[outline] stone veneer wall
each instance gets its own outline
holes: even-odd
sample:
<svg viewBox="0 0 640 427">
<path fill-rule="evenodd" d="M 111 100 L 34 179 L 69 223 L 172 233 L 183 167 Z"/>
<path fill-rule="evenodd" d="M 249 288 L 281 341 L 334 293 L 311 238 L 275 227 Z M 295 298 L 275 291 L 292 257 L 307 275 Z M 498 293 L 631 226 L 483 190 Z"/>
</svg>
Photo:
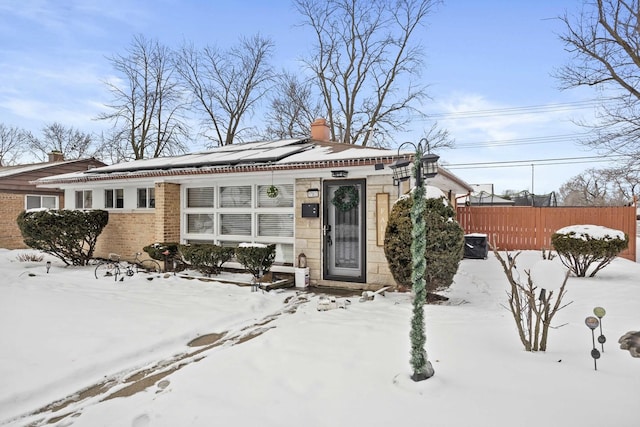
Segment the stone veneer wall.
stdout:
<svg viewBox="0 0 640 427">
<path fill-rule="evenodd" d="M 357 289 L 378 289 L 385 286 L 397 286 L 388 267 L 383 246 L 377 246 L 376 212 L 376 193 L 389 193 L 389 204 L 388 211 L 389 213 L 393 203 L 397 198 L 398 188 L 392 185 L 389 176 L 367 176 L 366 201 L 366 217 L 367 227 L 366 231 L 367 261 L 367 283 L 358 283 L 322 280 L 322 218 L 301 218 L 301 203 L 321 203 L 322 189 L 322 183 L 320 179 L 296 179 L 296 209 L 295 228 L 296 232 L 295 249 L 295 258 L 297 263 L 297 255 L 302 252 L 306 255 L 310 272 L 310 285 L 320 287 L 335 287 Z M 315 188 L 319 189 L 321 196 L 317 198 L 308 198 L 306 193 L 308 188 Z"/>
<path fill-rule="evenodd" d="M 317 286 L 322 277 L 321 264 L 322 254 L 321 250 L 322 228 L 322 222 L 321 218 L 302 218 L 301 207 L 303 203 L 321 203 L 322 185 L 320 178 L 296 179 L 295 190 L 295 234 L 294 257 L 294 266 L 297 266 L 297 259 L 299 254 L 302 253 L 306 254 L 308 266 L 310 270 L 310 286 Z M 307 190 L 311 188 L 316 188 L 320 192 L 320 196 L 316 198 L 307 198 Z"/>
<path fill-rule="evenodd" d="M 25 208 L 25 194 L 0 193 L 0 247 L 7 249 L 20 249 L 27 248 L 23 241 L 21 233 L 16 220 L 18 216 Z"/>
</svg>

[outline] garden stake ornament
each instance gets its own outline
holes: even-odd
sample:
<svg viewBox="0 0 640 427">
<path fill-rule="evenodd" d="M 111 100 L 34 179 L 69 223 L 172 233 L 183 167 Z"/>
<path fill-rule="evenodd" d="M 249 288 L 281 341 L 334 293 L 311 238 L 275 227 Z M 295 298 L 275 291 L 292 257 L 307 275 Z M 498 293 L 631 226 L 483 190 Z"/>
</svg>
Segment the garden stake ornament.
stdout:
<svg viewBox="0 0 640 427">
<path fill-rule="evenodd" d="M 595 342 L 595 338 L 594 329 L 597 328 L 600 322 L 596 317 L 590 316 L 585 319 L 585 324 L 591 329 L 592 337 L 592 345 L 591 356 L 594 360 L 594 370 L 597 370 L 597 361 L 600 357 L 600 353 L 596 347 Z"/>
</svg>

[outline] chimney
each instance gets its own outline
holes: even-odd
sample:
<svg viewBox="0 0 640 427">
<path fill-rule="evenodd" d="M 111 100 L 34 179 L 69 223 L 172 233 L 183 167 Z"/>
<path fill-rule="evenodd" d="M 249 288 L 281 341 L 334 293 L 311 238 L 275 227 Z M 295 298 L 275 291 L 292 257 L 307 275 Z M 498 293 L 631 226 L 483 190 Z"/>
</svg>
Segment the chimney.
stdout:
<svg viewBox="0 0 640 427">
<path fill-rule="evenodd" d="M 64 154 L 60 151 L 56 150 L 52 150 L 48 155 L 48 162 L 52 163 L 55 162 L 60 162 L 64 161 Z"/>
<path fill-rule="evenodd" d="M 325 118 L 317 118 L 311 125 L 311 138 L 316 140 L 323 141 L 331 141 L 330 134 L 330 129 Z"/>
</svg>

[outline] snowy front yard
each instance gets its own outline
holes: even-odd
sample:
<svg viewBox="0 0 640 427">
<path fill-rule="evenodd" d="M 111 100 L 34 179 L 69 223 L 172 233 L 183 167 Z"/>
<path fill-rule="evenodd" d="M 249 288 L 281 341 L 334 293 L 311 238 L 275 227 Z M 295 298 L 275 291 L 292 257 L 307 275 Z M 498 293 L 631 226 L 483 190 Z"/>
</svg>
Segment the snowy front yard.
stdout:
<svg viewBox="0 0 640 427">
<path fill-rule="evenodd" d="M 409 379 L 409 332 L 411 312 L 410 294 L 389 293 L 364 303 L 353 297 L 345 309 L 317 311 L 318 294 L 298 294 L 293 290 L 251 293 L 248 287 L 168 277 L 150 281 L 140 278 L 118 283 L 94 280 L 92 268 L 65 268 L 56 259 L 48 275 L 43 263 L 24 263 L 17 260 L 18 251 L 0 250 L 0 335 L 3 341 L 0 350 L 0 426 L 42 425 L 72 426 L 390 426 L 638 426 L 637 406 L 640 398 L 640 360 L 619 349 L 618 338 L 628 331 L 640 329 L 640 265 L 620 258 L 592 279 L 570 279 L 565 302 L 574 301 L 553 319 L 561 328 L 551 330 L 547 353 L 523 352 L 510 314 L 505 308 L 507 283 L 496 259 L 463 261 L 445 305 L 426 305 L 427 350 L 436 372 L 433 378 L 416 384 Z M 607 309 L 602 329 L 607 340 L 596 372 L 590 355 L 592 334 L 583 321 L 597 305 Z M 197 347 L 188 345 L 194 338 L 221 333 L 220 341 Z M 518 269 L 526 268 L 540 259 L 539 252 L 523 252 Z M 97 383 L 103 386 L 81 396 L 65 399 Z M 140 384 L 124 397 L 115 397 L 131 384 Z M 40 408 L 57 401 L 61 404 L 37 413 Z"/>
</svg>

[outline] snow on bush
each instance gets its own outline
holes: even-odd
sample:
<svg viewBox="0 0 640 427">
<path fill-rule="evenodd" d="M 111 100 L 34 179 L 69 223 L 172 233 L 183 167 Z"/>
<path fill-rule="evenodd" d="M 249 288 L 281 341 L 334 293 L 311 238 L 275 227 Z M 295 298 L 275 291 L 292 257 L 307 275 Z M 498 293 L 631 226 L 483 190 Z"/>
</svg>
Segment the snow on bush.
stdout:
<svg viewBox="0 0 640 427">
<path fill-rule="evenodd" d="M 591 225 L 574 225 L 559 229 L 551 236 L 551 241 L 563 264 L 567 267 L 578 277 L 585 277 L 593 264 L 589 277 L 594 277 L 596 273 L 609 264 L 620 252 L 628 247 L 629 239 L 627 235 L 621 231 L 601 226 Z"/>
</svg>

